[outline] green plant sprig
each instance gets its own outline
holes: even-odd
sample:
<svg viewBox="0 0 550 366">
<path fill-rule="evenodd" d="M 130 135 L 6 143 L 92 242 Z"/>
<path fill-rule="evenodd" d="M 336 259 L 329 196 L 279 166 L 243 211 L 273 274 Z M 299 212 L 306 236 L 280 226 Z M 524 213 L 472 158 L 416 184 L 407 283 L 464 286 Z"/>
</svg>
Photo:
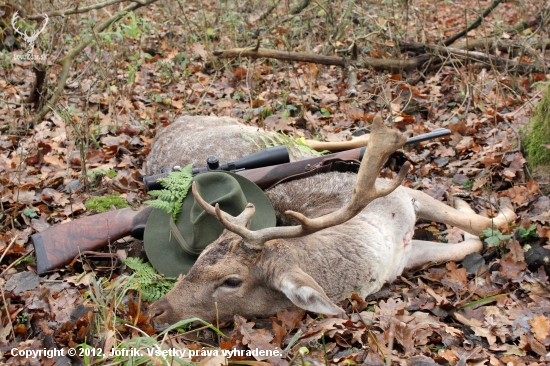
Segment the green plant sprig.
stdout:
<svg viewBox="0 0 550 366">
<path fill-rule="evenodd" d="M 137 290 L 138 286 L 141 291 L 141 297 L 145 300 L 150 302 L 158 300 L 173 288 L 175 279 L 171 278 L 167 278 L 157 273 L 155 269 L 148 263 L 144 263 L 140 258 L 130 257 L 123 262 L 134 271 L 134 279 L 135 283 L 130 288 Z"/>
<path fill-rule="evenodd" d="M 485 230 L 478 236 L 483 237 L 485 237 L 484 241 L 488 244 L 496 247 L 500 247 L 500 242 L 503 241 L 509 240 L 512 236 L 513 235 L 506 235 L 501 232 L 501 231 L 491 228 L 489 228 Z"/>
<path fill-rule="evenodd" d="M 306 141 L 303 137 L 295 138 L 282 132 L 270 134 L 257 134 L 242 132 L 241 135 L 250 141 L 260 150 L 282 145 L 286 145 L 291 150 L 289 150 L 292 154 L 293 149 L 298 151 L 301 156 L 297 156 L 297 158 L 304 156 L 313 156 L 315 157 L 324 155 L 330 151 L 326 151 L 318 152 L 307 145 Z M 260 138 L 260 142 L 257 142 L 254 137 Z"/>
<path fill-rule="evenodd" d="M 170 172 L 167 177 L 158 179 L 158 181 L 164 189 L 160 190 L 153 190 L 148 192 L 148 194 L 158 199 L 145 201 L 144 203 L 153 207 L 172 214 L 173 221 L 177 221 L 178 216 L 181 211 L 183 199 L 185 198 L 190 188 L 193 176 L 191 172 L 192 168 L 192 164 L 190 164 L 178 171 Z"/>
</svg>

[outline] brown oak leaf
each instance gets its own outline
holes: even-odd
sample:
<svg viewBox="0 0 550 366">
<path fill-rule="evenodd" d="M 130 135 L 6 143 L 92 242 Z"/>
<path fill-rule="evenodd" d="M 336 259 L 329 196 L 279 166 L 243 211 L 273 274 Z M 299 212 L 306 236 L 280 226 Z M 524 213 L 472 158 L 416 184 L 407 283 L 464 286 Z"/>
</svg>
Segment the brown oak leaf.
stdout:
<svg viewBox="0 0 550 366">
<path fill-rule="evenodd" d="M 550 321 L 547 317 L 543 316 L 538 316 L 534 315 L 533 320 L 529 320 L 530 325 L 535 337 L 539 342 L 547 337 L 548 337 L 550 329 Z"/>
</svg>

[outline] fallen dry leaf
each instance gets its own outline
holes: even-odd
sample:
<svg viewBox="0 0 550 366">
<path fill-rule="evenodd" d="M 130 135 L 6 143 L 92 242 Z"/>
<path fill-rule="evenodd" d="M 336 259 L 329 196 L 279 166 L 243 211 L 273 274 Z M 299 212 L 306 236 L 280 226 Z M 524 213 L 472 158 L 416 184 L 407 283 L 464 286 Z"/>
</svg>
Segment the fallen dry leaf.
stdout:
<svg viewBox="0 0 550 366">
<path fill-rule="evenodd" d="M 471 326 L 472 329 L 477 336 L 480 336 L 486 338 L 490 346 L 496 343 L 497 337 L 490 332 L 492 331 L 484 327 L 476 326 Z"/>
<path fill-rule="evenodd" d="M 447 270 L 449 270 L 448 275 L 450 278 L 458 282 L 462 285 L 466 287 L 467 285 L 467 276 L 466 269 L 464 268 L 458 268 L 455 262 L 448 262 L 446 266 Z"/>
<path fill-rule="evenodd" d="M 254 329 L 255 323 L 251 322 L 247 322 L 245 318 L 237 315 L 235 318 L 235 324 L 237 328 L 243 336 L 243 344 L 248 346 L 251 351 L 259 350 L 268 351 L 275 351 L 276 346 L 271 343 L 274 337 L 268 330 L 264 329 Z M 270 357 L 259 355 L 253 355 L 254 358 L 259 361 L 271 358 Z"/>
<path fill-rule="evenodd" d="M 503 275 L 510 279 L 518 276 L 521 272 L 527 268 L 527 264 L 524 262 L 515 261 L 512 257 L 512 255 L 507 255 L 502 258 L 500 262 L 501 266 L 500 271 Z"/>
<path fill-rule="evenodd" d="M 539 341 L 541 341 L 549 336 L 550 326 L 550 319 L 545 316 L 539 316 L 535 315 L 532 320 L 529 320 L 529 323 L 534 334 L 536 339 Z"/>
<path fill-rule="evenodd" d="M 525 252 L 518 241 L 516 239 L 512 238 L 508 241 L 507 246 L 507 247 L 510 251 L 509 254 L 511 259 L 516 262 L 523 262 L 525 258 L 524 257 Z"/>
</svg>

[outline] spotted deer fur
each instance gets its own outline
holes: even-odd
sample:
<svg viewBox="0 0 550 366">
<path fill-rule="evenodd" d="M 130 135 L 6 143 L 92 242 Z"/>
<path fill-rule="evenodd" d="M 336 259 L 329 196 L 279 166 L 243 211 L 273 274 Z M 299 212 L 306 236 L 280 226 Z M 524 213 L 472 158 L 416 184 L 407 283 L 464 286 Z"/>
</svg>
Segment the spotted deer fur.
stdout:
<svg viewBox="0 0 550 366">
<path fill-rule="evenodd" d="M 427 263 L 463 259 L 468 253 L 482 250 L 482 243 L 476 235 L 492 225 L 501 226 L 516 218 L 511 208 L 506 208 L 493 220 L 475 214 L 465 202 L 458 200 L 454 209 L 421 192 L 399 186 L 390 193 L 371 202 L 354 217 L 343 223 L 301 237 L 269 240 L 260 248 L 247 244 L 244 238 L 226 229 L 221 237 L 204 250 L 189 273 L 180 277 L 173 290 L 152 305 L 149 312 L 157 326 L 164 326 L 185 318 L 198 317 L 208 321 L 216 319 L 230 320 L 237 314 L 247 317 L 267 316 L 294 306 L 325 314 L 337 314 L 343 311 L 334 303 L 355 291 L 364 297 L 380 289 L 383 284 L 396 278 L 405 268 L 421 266 Z M 183 117 L 160 132 L 155 140 L 146 165 L 147 174 L 158 173 L 162 167 L 191 164 L 204 167 L 206 156 L 215 155 L 222 161 L 237 159 L 257 151 L 257 146 L 249 140 L 249 136 L 267 133 L 258 128 L 245 126 L 233 119 L 214 117 Z M 311 219 L 329 215 L 347 204 L 354 189 L 356 174 L 332 172 L 281 184 L 265 192 L 276 210 L 277 226 L 299 225 L 296 217 L 284 213 L 290 211 L 298 212 Z M 412 240 L 416 217 L 447 223 L 465 230 L 465 240 L 457 244 L 444 244 Z M 379 179 L 376 183 L 376 189 L 387 187 L 392 184 L 389 180 Z"/>
</svg>

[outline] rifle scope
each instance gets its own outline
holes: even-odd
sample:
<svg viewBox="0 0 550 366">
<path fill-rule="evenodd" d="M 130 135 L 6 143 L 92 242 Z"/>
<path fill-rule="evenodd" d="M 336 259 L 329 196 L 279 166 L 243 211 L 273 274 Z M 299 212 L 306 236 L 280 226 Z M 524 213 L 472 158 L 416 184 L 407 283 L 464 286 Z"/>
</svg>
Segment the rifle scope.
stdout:
<svg viewBox="0 0 550 366">
<path fill-rule="evenodd" d="M 220 164 L 218 158 L 215 156 L 209 156 L 206 161 L 207 165 L 201 168 L 193 168 L 191 172 L 194 175 L 204 172 L 220 170 L 235 172 L 247 169 L 252 169 L 288 163 L 290 162 L 289 153 L 287 148 L 285 145 L 281 145 L 256 152 L 243 158 L 225 163 Z M 146 191 L 162 189 L 162 185 L 156 179 L 167 177 L 169 173 L 163 173 L 144 177 L 143 180 Z"/>
</svg>

